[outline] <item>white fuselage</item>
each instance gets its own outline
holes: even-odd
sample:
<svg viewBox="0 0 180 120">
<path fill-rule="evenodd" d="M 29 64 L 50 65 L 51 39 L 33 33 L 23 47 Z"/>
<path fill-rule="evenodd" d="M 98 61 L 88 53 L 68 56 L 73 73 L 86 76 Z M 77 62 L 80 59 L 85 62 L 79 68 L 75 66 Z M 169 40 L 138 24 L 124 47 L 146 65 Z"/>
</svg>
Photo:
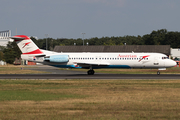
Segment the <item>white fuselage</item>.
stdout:
<svg viewBox="0 0 180 120">
<path fill-rule="evenodd" d="M 85 68 L 90 69 L 88 68 L 92 67 L 92 69 L 101 68 L 165 68 L 172 67 L 176 65 L 176 62 L 172 60 L 168 59 L 169 58 L 165 55 L 160 53 L 66 53 L 46 52 L 46 56 L 59 55 L 69 55 L 68 62 L 63 63 L 53 62 L 48 62 L 44 60 L 44 57 L 35 57 L 28 55 L 22 55 L 21 57 L 24 59 L 39 63 L 45 64 L 46 65 L 50 65 L 58 67 L 67 68 Z"/>
</svg>

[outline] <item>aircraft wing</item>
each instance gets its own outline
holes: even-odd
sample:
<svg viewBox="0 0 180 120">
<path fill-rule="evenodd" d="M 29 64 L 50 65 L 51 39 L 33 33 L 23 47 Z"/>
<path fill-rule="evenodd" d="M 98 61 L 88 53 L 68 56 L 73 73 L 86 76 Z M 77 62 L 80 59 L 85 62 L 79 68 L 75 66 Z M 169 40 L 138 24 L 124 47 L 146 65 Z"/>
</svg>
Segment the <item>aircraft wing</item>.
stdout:
<svg viewBox="0 0 180 120">
<path fill-rule="evenodd" d="M 83 62 L 76 62 L 78 63 L 74 63 L 82 67 L 87 67 L 92 66 L 96 67 L 94 66 L 108 66 L 110 64 L 108 63 L 97 63 Z"/>
</svg>

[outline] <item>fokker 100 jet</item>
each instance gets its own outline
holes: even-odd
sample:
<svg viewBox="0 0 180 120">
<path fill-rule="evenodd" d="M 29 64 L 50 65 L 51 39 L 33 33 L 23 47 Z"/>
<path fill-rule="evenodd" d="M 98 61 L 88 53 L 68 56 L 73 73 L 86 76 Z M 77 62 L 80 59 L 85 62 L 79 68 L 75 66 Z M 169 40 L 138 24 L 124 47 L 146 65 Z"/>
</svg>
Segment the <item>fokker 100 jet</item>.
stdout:
<svg viewBox="0 0 180 120">
<path fill-rule="evenodd" d="M 172 67 L 176 65 L 176 62 L 168 58 L 169 57 L 164 54 L 158 53 L 109 53 L 60 53 L 52 51 L 45 50 L 39 49 L 35 43 L 27 36 L 23 35 L 18 35 L 9 38 L 14 39 L 14 42 L 15 41 L 22 52 L 21 57 L 22 59 L 39 63 L 46 65 L 48 65 L 63 68 L 80 68 L 89 69 L 87 72 L 88 75 L 92 75 L 95 73 L 94 69 L 105 68 L 154 68 L 158 69 L 157 73 L 158 75 L 160 74 L 159 70 L 166 70 L 166 68 Z"/>
</svg>

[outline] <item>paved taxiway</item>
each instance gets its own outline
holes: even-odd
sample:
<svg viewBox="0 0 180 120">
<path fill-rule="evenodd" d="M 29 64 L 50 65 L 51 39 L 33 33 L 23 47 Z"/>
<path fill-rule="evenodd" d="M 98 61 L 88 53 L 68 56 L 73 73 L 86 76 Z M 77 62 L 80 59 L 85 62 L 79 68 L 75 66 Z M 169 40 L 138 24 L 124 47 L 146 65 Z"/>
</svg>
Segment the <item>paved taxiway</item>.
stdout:
<svg viewBox="0 0 180 120">
<path fill-rule="evenodd" d="M 48 72 L 45 74 L 0 74 L 0 79 L 179 79 L 180 81 L 180 74 L 165 74 L 157 75 L 156 73 L 154 74 L 108 74 L 96 73 L 93 75 L 87 75 L 87 72 L 83 71 L 79 71 L 65 70 L 61 70 L 58 68 L 47 66 L 41 65 L 43 66 L 38 66 L 26 67 L 22 69 L 28 69 L 32 70 Z"/>
<path fill-rule="evenodd" d="M 178 74 L 172 75 L 174 74 L 164 74 L 160 75 L 152 74 L 97 74 L 93 75 L 79 74 L 7 74 L 9 75 L 5 74 L 0 74 L 0 79 L 172 79 L 170 80 L 175 79 L 179 79 L 180 81 L 180 75 Z"/>
</svg>

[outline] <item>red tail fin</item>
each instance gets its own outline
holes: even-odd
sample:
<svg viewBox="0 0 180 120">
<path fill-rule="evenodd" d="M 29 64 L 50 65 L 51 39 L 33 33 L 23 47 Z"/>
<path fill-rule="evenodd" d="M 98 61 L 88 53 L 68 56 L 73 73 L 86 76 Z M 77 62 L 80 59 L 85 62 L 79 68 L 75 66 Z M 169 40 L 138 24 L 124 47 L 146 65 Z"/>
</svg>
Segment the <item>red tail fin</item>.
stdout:
<svg viewBox="0 0 180 120">
<path fill-rule="evenodd" d="M 12 40 L 13 38 L 24 55 L 25 54 L 43 54 L 43 53 L 29 37 L 24 35 L 18 35 L 11 37 Z"/>
</svg>

